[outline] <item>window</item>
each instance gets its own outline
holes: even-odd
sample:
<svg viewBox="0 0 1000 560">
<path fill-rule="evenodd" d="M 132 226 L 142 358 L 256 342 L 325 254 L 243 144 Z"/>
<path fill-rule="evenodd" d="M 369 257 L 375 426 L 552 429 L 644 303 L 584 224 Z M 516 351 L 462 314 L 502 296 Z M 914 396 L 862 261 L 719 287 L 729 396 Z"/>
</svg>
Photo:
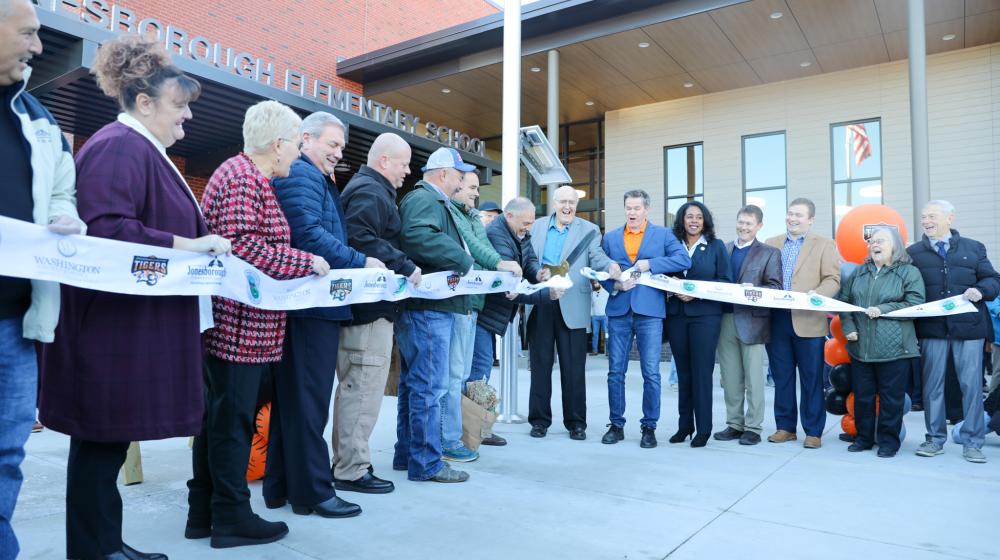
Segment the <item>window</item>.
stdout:
<svg viewBox="0 0 1000 560">
<path fill-rule="evenodd" d="M 558 150 L 561 160 L 566 167 L 571 179 L 570 185 L 578 191 L 580 198 L 577 209 L 577 215 L 597 225 L 604 230 L 604 123 L 602 119 L 561 125 Z M 528 185 L 529 196 L 536 205 L 540 216 L 546 215 L 550 210 L 548 206 L 548 185 L 537 185 L 529 175 L 525 175 L 524 184 Z"/>
<path fill-rule="evenodd" d="M 665 195 L 666 202 L 664 223 L 668 227 L 672 227 L 677 210 L 685 203 L 689 201 L 704 202 L 703 183 L 703 143 L 695 143 L 678 146 L 672 146 L 664 148 L 664 161 Z"/>
<path fill-rule="evenodd" d="M 880 118 L 831 125 L 831 145 L 834 216 L 834 233 L 841 218 L 856 206 L 867 204 L 881 204 L 883 200 L 882 190 L 881 127 Z"/>
<path fill-rule="evenodd" d="M 757 236 L 763 240 L 773 236 L 779 235 L 785 231 L 784 219 L 787 202 L 786 139 L 784 131 L 744 136 L 742 140 L 743 184 L 743 204 L 752 204 L 762 208 L 764 216 L 764 226 Z"/>
</svg>

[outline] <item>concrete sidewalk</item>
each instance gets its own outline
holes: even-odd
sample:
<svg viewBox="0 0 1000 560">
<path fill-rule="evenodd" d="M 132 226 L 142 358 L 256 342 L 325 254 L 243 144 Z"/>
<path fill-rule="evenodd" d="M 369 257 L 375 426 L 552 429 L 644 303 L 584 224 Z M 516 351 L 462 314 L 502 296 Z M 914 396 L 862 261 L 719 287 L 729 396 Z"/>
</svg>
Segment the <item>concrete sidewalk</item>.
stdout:
<svg viewBox="0 0 1000 560">
<path fill-rule="evenodd" d="M 904 419 L 909 435 L 896 459 L 878 459 L 873 452 L 850 454 L 838 439 L 839 417 L 829 416 L 822 450 L 804 450 L 801 441 L 779 445 L 765 442 L 753 447 L 711 440 L 703 450 L 666 442 L 677 426 L 676 396 L 665 382 L 669 364 L 662 364 L 664 384 L 661 421 L 657 433 L 660 446 L 650 450 L 638 448 L 641 386 L 637 362 L 632 362 L 627 382 L 626 440 L 614 446 L 599 443 L 607 422 L 606 359 L 588 358 L 588 440 L 572 442 L 558 420 L 545 439 L 530 439 L 527 425 L 498 425 L 495 431 L 510 440 L 507 448 L 483 448 L 480 461 L 458 466 L 472 474 L 469 483 L 450 485 L 411 482 L 390 467 L 395 434 L 396 398 L 385 398 L 372 443 L 376 473 L 395 482 L 398 490 L 388 495 L 339 494 L 365 508 L 361 516 L 343 521 L 294 515 L 288 507 L 274 511 L 264 509 L 259 482 L 250 485 L 254 509 L 267 519 L 287 521 L 291 534 L 276 544 L 225 550 L 210 549 L 207 540 L 189 541 L 182 538 L 186 515 L 186 481 L 190 474 L 190 454 L 186 439 L 142 443 L 145 483 L 121 488 L 125 507 L 124 540 L 140 550 L 164 552 L 172 558 L 291 559 L 361 558 L 576 559 L 842 559 L 860 556 L 905 559 L 998 558 L 996 515 L 1000 501 L 1000 437 L 988 435 L 984 449 L 991 463 L 973 465 L 961 459 L 961 447 L 948 442 L 945 455 L 928 459 L 913 455 L 924 434 L 922 413 L 908 413 Z M 65 555 L 64 500 L 68 438 L 48 430 L 30 437 L 24 483 L 13 522 L 25 559 L 56 559 Z M 715 431 L 724 428 L 725 408 L 716 373 L 714 403 Z M 520 371 L 520 412 L 527 413 L 528 372 Z M 765 436 L 774 429 L 769 389 Z M 561 414 L 557 380 L 553 408 L 557 420 Z"/>
</svg>

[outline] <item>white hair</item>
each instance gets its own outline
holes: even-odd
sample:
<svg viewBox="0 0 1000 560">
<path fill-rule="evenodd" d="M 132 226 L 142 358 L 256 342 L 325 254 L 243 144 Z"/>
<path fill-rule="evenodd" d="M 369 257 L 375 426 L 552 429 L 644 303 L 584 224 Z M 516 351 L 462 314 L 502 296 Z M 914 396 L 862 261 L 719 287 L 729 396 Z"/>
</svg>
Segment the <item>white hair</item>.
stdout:
<svg viewBox="0 0 1000 560">
<path fill-rule="evenodd" d="M 535 212 L 536 210 L 535 206 L 530 199 L 523 197 L 515 197 L 506 204 L 504 208 L 504 212 L 514 215 L 528 211 Z"/>
<path fill-rule="evenodd" d="M 243 125 L 244 151 L 253 154 L 260 154 L 269 151 L 273 143 L 280 139 L 299 141 L 298 132 L 303 120 L 290 108 L 278 102 L 270 100 L 257 103 L 247 110 Z"/>
<path fill-rule="evenodd" d="M 947 214 L 954 214 L 955 210 L 954 205 L 945 200 L 939 199 L 937 200 L 932 200 L 926 203 L 924 207 L 931 206 L 936 206 L 942 209 Z"/>
<path fill-rule="evenodd" d="M 326 126 L 335 126 L 341 128 L 346 134 L 346 127 L 342 121 L 337 117 L 327 112 L 314 112 L 306 117 L 302 122 L 301 127 L 301 134 L 309 134 L 312 138 L 317 138 L 321 136 Z"/>
</svg>

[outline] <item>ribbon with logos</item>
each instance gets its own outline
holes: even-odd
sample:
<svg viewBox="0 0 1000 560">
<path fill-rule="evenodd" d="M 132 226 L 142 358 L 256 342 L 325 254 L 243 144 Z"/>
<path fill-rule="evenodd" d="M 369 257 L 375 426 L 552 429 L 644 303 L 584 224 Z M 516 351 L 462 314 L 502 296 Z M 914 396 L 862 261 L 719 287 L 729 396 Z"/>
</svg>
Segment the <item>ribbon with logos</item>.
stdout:
<svg viewBox="0 0 1000 560">
<path fill-rule="evenodd" d="M 456 272 L 440 272 L 423 275 L 419 286 L 415 286 L 404 277 L 383 269 L 337 269 L 322 277 L 313 275 L 293 280 L 275 280 L 234 255 L 212 255 L 79 235 L 58 235 L 41 226 L 0 216 L 0 275 L 57 282 L 83 288 L 123 294 L 150 296 L 220 296 L 256 307 L 273 310 L 289 310 L 368 303 L 383 300 L 396 301 L 408 298 L 443 299 L 459 295 L 511 292 L 530 294 L 545 288 L 567 289 L 573 285 L 571 280 L 559 275 L 536 285 L 507 272 L 473 270 L 463 275 Z"/>
<path fill-rule="evenodd" d="M 737 284 L 692 280 L 670 277 L 661 274 L 653 275 L 648 272 L 642 273 L 633 268 L 623 272 L 622 277 L 631 277 L 639 284 L 673 293 L 732 304 L 780 309 L 820 311 L 828 313 L 843 312 L 865 312 L 863 308 L 815 293 L 804 293 Z M 950 298 L 926 303 L 887 313 L 882 317 L 899 318 L 914 318 L 952 315 L 978 311 L 976 307 L 962 296 L 955 296 Z M 581 272 L 584 277 L 605 282 L 610 278 L 607 272 L 598 272 L 585 267 Z"/>
</svg>

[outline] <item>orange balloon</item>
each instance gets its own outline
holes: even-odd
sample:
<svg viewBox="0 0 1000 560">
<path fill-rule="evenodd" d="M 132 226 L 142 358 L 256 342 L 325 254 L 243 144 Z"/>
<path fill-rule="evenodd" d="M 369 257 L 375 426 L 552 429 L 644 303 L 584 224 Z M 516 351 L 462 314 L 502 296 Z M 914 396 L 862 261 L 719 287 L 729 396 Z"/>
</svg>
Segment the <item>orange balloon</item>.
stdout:
<svg viewBox="0 0 1000 560">
<path fill-rule="evenodd" d="M 843 415 L 841 421 L 841 427 L 843 431 L 853 437 L 857 437 L 857 430 L 854 417 L 851 415 Z"/>
<path fill-rule="evenodd" d="M 865 234 L 872 226 L 879 225 L 895 226 L 899 231 L 903 244 L 907 242 L 908 236 L 904 220 L 900 214 L 893 209 L 883 205 L 863 205 L 854 208 L 841 218 L 836 234 L 836 241 L 839 252 L 845 261 L 862 264 L 868 255 L 868 246 Z"/>
<path fill-rule="evenodd" d="M 824 346 L 824 360 L 828 365 L 833 366 L 848 363 L 851 361 L 844 342 L 836 338 L 826 339 Z"/>
<path fill-rule="evenodd" d="M 249 461 L 247 471 L 247 481 L 261 480 L 265 474 L 271 404 L 267 403 L 261 407 L 256 416 L 256 430 L 253 436 Z"/>
<path fill-rule="evenodd" d="M 841 319 L 839 315 L 835 315 L 830 324 L 830 330 L 833 335 L 835 339 L 841 341 L 846 346 L 847 340 L 843 332 Z"/>
<path fill-rule="evenodd" d="M 855 415 L 855 411 L 854 407 L 855 401 L 854 394 L 853 392 L 848 395 L 846 402 L 846 407 L 848 411 L 847 415 L 854 417 Z M 876 417 L 879 412 L 879 395 L 876 395 Z"/>
</svg>

